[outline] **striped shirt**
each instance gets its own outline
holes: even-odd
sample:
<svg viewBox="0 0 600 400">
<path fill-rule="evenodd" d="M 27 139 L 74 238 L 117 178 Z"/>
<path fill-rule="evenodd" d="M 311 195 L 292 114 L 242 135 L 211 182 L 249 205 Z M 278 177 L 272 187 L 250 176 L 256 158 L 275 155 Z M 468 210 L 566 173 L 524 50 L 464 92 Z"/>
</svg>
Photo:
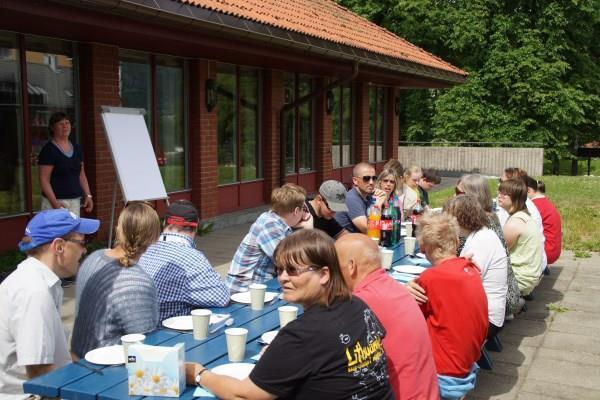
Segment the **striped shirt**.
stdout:
<svg viewBox="0 0 600 400">
<path fill-rule="evenodd" d="M 83 358 L 87 352 L 95 348 L 118 344 L 122 335 L 134 333 L 146 333 L 156 328 L 158 321 L 158 310 L 155 285 L 152 279 L 139 265 L 135 264 L 127 268 L 120 265 L 117 260 L 106 255 L 106 248 L 96 251 L 87 257 L 82 264 L 77 277 L 76 298 L 76 314 L 71 345 L 73 351 L 78 357 Z"/>
<path fill-rule="evenodd" d="M 275 270 L 272 258 L 275 249 L 279 242 L 292 233 L 292 230 L 280 216 L 273 211 L 267 211 L 260 215 L 258 219 L 254 223 L 238 248 L 230 265 L 227 282 L 232 294 L 246 290 L 251 283 L 262 283 L 275 277 Z"/>
<path fill-rule="evenodd" d="M 230 297 L 229 288 L 214 269 L 203 253 L 195 249 L 194 241 L 188 236 L 164 231 L 158 241 L 147 249 L 140 259 L 138 263 L 152 278 L 156 286 L 159 305 L 160 321 L 174 316 L 189 315 L 190 311 L 195 308 L 218 307 L 226 306 L 229 302 Z"/>
</svg>

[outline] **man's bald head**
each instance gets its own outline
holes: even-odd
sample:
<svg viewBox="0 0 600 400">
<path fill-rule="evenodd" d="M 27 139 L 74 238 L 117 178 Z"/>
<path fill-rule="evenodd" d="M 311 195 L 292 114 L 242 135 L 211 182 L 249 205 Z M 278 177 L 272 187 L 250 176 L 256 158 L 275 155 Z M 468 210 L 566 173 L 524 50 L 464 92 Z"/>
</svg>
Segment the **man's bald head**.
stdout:
<svg viewBox="0 0 600 400">
<path fill-rule="evenodd" d="M 343 274 L 347 284 L 352 289 L 365 277 L 370 273 L 381 268 L 381 260 L 378 246 L 372 239 L 365 235 L 359 233 L 345 234 L 335 242 L 335 247 Z"/>
</svg>

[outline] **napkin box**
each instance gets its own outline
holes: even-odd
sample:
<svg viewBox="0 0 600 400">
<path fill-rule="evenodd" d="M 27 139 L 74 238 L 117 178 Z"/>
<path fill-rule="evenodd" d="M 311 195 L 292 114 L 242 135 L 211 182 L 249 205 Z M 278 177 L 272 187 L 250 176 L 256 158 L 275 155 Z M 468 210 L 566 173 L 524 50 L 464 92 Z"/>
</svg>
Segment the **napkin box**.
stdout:
<svg viewBox="0 0 600 400">
<path fill-rule="evenodd" d="M 183 342 L 171 347 L 157 346 L 138 344 L 129 346 L 128 351 L 127 367 L 128 375 L 128 395 L 158 396 L 167 397 L 179 397 L 181 393 L 185 390 L 185 351 Z"/>
</svg>

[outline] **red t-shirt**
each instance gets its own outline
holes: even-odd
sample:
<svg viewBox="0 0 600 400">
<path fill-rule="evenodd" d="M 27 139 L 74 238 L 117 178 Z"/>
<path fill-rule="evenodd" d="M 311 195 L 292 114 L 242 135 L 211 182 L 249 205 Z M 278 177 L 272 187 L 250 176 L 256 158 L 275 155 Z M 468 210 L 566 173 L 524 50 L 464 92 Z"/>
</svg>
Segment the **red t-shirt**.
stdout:
<svg viewBox="0 0 600 400">
<path fill-rule="evenodd" d="M 553 264 L 560 256 L 561 252 L 562 240 L 561 217 L 554 205 L 546 196 L 532 199 L 541 216 L 545 240 L 544 245 L 548 264 Z"/>
<path fill-rule="evenodd" d="M 382 269 L 371 273 L 360 282 L 354 289 L 354 295 L 362 299 L 376 315 L 386 330 L 386 335 L 383 340 L 383 345 L 386 352 L 391 385 L 397 399 L 439 399 L 438 382 L 426 325 L 423 315 L 414 299 L 405 288 L 390 277 Z"/>
<path fill-rule="evenodd" d="M 479 269 L 470 261 L 464 258 L 451 258 L 423 272 L 416 282 L 425 289 L 428 301 L 421 306 L 428 328 L 435 362 L 438 374 L 459 377 L 464 377 L 470 370 L 472 366 L 480 357 L 481 349 L 487 334 L 488 324 L 488 314 L 487 299 L 482 283 Z"/>
</svg>

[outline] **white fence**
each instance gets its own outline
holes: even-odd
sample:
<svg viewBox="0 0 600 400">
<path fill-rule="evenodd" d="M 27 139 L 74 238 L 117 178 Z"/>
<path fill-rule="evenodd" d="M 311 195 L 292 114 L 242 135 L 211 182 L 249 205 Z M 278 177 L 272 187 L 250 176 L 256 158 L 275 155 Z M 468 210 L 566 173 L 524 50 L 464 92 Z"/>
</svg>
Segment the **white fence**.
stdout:
<svg viewBox="0 0 600 400">
<path fill-rule="evenodd" d="M 499 176 L 506 167 L 518 167 L 525 170 L 532 176 L 541 176 L 543 172 L 544 148 L 476 147 L 440 147 L 418 146 L 398 146 L 398 158 L 405 168 L 416 165 L 426 168 L 432 168 L 444 172 L 468 173 L 467 172 Z"/>
</svg>

